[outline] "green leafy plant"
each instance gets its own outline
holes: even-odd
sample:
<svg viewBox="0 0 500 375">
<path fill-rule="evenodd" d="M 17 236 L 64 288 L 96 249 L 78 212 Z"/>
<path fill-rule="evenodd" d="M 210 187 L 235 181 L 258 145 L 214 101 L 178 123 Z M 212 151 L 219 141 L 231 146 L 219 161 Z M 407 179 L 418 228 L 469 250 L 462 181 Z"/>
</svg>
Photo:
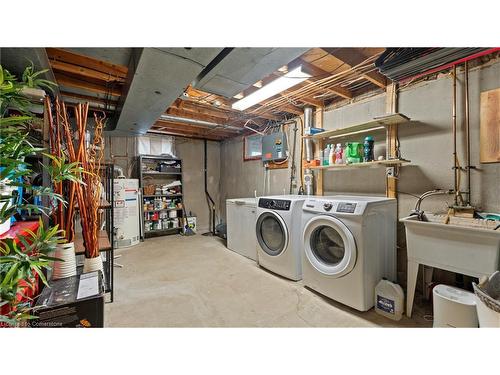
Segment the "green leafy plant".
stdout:
<svg viewBox="0 0 500 375">
<path fill-rule="evenodd" d="M 26 85 L 26 87 L 33 88 L 39 88 L 48 90 L 53 92 L 53 88 L 57 86 L 55 83 L 45 79 L 37 78 L 41 75 L 49 71 L 49 69 L 42 70 L 40 71 L 36 71 L 34 65 L 32 61 L 30 61 L 30 65 L 26 67 L 24 71 L 22 76 L 22 80 Z"/>
<path fill-rule="evenodd" d="M 50 215 L 51 208 L 33 205 L 19 199 L 16 191 L 18 187 L 31 188 L 34 195 L 45 196 L 62 204 L 66 204 L 63 196 L 54 192 L 51 187 L 31 187 L 23 181 L 33 173 L 31 166 L 26 160 L 27 156 L 43 153 L 44 149 L 35 146 L 30 138 L 30 127 L 34 117 L 30 110 L 31 102 L 22 94 L 25 87 L 53 90 L 55 84 L 39 77 L 46 71 L 36 71 L 32 62 L 24 71 L 21 81 L 0 65 L 0 223 L 7 221 L 21 209 Z M 41 221 L 37 232 L 27 231 L 27 235 L 19 235 L 16 241 L 12 239 L 0 240 L 0 307 L 7 305 L 10 307 L 8 315 L 0 315 L 0 322 L 15 326 L 21 321 L 31 318 L 28 307 L 19 305 L 17 296 L 23 292 L 22 284 L 34 287 L 35 274 L 45 285 L 49 285 L 43 271 L 51 268 L 51 261 L 57 260 L 48 255 L 58 244 L 63 242 L 63 231 L 56 226 L 45 229 Z M 44 154 L 52 162 L 47 166 L 43 166 L 53 182 L 69 181 L 79 183 L 83 170 L 77 163 L 68 163 L 65 158 Z"/>
<path fill-rule="evenodd" d="M 18 240 L 21 246 L 13 239 L 7 239 L 0 242 L 0 306 L 7 304 L 15 307 L 17 300 L 17 296 L 20 292 L 20 282 L 24 281 L 28 288 L 35 289 L 35 274 L 39 277 L 45 286 L 49 285 L 42 270 L 50 268 L 51 262 L 59 260 L 49 255 L 55 249 L 57 244 L 64 242 L 61 232 L 57 226 L 45 230 L 41 219 L 36 233 L 26 229 L 27 234 L 18 236 Z M 27 314 L 26 311 L 13 308 L 7 316 L 0 315 L 0 322 L 6 323 L 11 325 L 20 319 L 30 319 L 31 315 Z"/>
</svg>

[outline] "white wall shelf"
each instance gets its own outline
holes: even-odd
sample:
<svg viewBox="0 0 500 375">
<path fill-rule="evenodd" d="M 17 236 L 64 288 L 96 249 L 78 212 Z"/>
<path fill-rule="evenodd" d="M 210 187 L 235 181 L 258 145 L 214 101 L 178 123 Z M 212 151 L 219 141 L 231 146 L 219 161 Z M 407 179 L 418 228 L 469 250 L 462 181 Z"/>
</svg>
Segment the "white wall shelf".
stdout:
<svg viewBox="0 0 500 375">
<path fill-rule="evenodd" d="M 303 136 L 308 138 L 317 139 L 329 139 L 342 137 L 375 130 L 384 128 L 390 125 L 398 125 L 409 122 L 410 118 L 403 114 L 397 113 L 393 114 L 377 117 L 371 121 L 346 127 L 339 129 L 328 130 L 326 131 L 309 136 Z"/>
</svg>

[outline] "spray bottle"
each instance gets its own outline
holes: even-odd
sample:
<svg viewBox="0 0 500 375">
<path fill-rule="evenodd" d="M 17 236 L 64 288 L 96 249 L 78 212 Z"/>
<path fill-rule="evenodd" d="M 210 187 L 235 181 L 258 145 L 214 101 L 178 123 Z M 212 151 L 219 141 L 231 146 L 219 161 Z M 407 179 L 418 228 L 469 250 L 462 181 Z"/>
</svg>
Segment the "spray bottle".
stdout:
<svg viewBox="0 0 500 375">
<path fill-rule="evenodd" d="M 337 143 L 335 150 L 335 163 L 338 164 L 342 164 L 343 162 L 343 151 L 342 147 L 340 143 Z"/>
<path fill-rule="evenodd" d="M 328 166 L 329 165 L 329 161 L 330 145 L 327 145 L 323 152 L 323 164 L 324 166 Z"/>
</svg>

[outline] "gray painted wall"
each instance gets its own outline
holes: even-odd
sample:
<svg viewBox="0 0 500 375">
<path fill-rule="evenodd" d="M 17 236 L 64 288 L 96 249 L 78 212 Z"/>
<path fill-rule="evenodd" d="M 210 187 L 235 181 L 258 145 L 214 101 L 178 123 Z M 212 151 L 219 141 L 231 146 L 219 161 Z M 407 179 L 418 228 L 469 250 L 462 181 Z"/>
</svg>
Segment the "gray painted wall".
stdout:
<svg viewBox="0 0 500 375">
<path fill-rule="evenodd" d="M 412 121 L 400 127 L 399 134 L 402 156 L 412 162 L 400 169 L 398 191 L 417 195 L 435 188 L 453 189 L 451 120 L 452 80 L 450 76 L 442 76 L 436 80 L 425 82 L 399 90 L 398 111 L 410 117 Z M 486 211 L 500 212 L 500 163 L 479 164 L 479 124 L 480 92 L 500 87 L 500 62 L 469 71 L 471 146 L 471 164 L 477 166 L 478 170 L 472 170 L 472 203 Z M 224 141 L 221 148 L 221 175 L 221 208 L 225 207 L 224 199 L 253 196 L 256 189 L 258 195 L 262 195 L 262 184 L 264 169 L 259 161 L 242 162 L 242 139 Z M 385 168 L 328 171 L 324 173 L 324 195 L 343 193 L 352 193 L 368 195 L 385 195 Z M 335 129 L 363 122 L 385 114 L 385 93 L 359 102 L 325 112 L 324 117 L 324 129 Z M 465 144 L 463 106 L 463 72 L 458 77 L 458 152 L 461 164 L 465 166 L 464 151 Z M 406 280 L 406 257 L 404 227 L 398 224 L 398 280 L 404 287 Z M 271 171 L 272 186 L 268 194 L 281 194 L 284 188 L 288 188 L 289 170 Z M 454 201 L 450 195 L 427 198 L 421 206 L 427 212 L 446 211 L 448 203 Z M 399 217 L 406 217 L 415 204 L 416 199 L 408 194 L 399 194 Z M 375 156 L 384 155 L 386 150 L 384 130 L 372 134 L 375 138 Z M 435 274 L 437 280 L 452 282 L 453 274 L 437 270 Z M 361 134 L 349 139 L 361 141 L 368 134 Z M 465 174 L 463 174 L 461 189 L 465 189 Z M 334 141 L 345 143 L 347 138 Z"/>
<path fill-rule="evenodd" d="M 238 137 L 222 142 L 221 151 L 221 185 L 220 204 L 222 217 L 225 218 L 225 203 L 226 199 L 248 197 L 278 194 L 289 193 L 291 166 L 291 156 L 293 148 L 293 130 L 294 126 L 292 123 L 287 130 L 290 157 L 287 169 L 268 170 L 266 187 L 264 191 L 265 171 L 262 161 L 258 160 L 243 161 L 243 137 Z M 299 121 L 296 142 L 296 158 L 297 182 L 300 187 L 300 148 L 301 138 L 300 123 Z M 297 187 L 293 187 L 293 193 L 297 193 Z"/>
<path fill-rule="evenodd" d="M 198 232 L 201 233 L 208 231 L 210 224 L 210 219 L 209 208 L 205 197 L 204 184 L 204 144 L 202 140 L 198 140 L 179 137 L 175 137 L 175 147 L 177 155 L 183 162 L 184 201 L 187 212 L 191 211 L 197 218 Z M 106 153 L 105 157 L 106 161 L 113 162 L 124 169 L 125 175 L 129 176 L 136 177 L 136 167 L 135 162 L 137 154 L 136 140 L 135 137 L 106 137 Z M 208 141 L 207 156 L 208 154 L 208 189 L 216 203 L 220 201 L 220 159 L 221 155 L 219 142 Z M 219 207 L 216 213 L 218 219 L 220 216 Z"/>
<path fill-rule="evenodd" d="M 412 163 L 401 168 L 399 190 L 406 193 L 419 194 L 434 188 L 453 188 L 451 121 L 452 78 L 447 75 L 432 81 L 425 82 L 400 90 L 398 104 L 398 111 L 410 117 L 412 121 L 399 127 L 402 156 Z M 500 182 L 500 164 L 479 164 L 479 118 L 480 92 L 500 87 L 500 61 L 495 64 L 472 70 L 469 77 L 471 144 L 471 163 L 479 167 L 477 171 L 472 171 L 472 202 L 486 211 L 500 211 L 500 195 L 498 189 Z M 221 190 L 222 207 L 225 199 L 252 196 L 257 189 L 257 195 L 262 195 L 264 169 L 260 161 L 242 161 L 243 146 L 242 138 L 222 142 L 221 153 Z M 324 172 L 324 194 L 345 193 L 372 194 L 385 194 L 385 168 L 332 171 Z M 331 129 L 343 127 L 366 121 L 385 114 L 385 93 L 347 106 L 325 112 L 324 117 L 324 128 Z M 463 98 L 463 73 L 459 72 L 458 81 L 458 133 L 459 145 L 458 152 L 461 164 L 465 165 L 464 152 L 465 140 L 464 133 Z M 289 170 L 270 171 L 272 187 L 266 194 L 280 194 L 285 187 L 288 192 Z M 423 204 L 422 209 L 430 211 L 445 210 L 451 196 L 430 197 Z M 415 198 L 401 193 L 399 201 L 399 216 L 404 217 L 414 206 Z M 376 141 L 375 155 L 385 155 L 385 135 L 383 131 L 373 132 Z M 362 141 L 366 133 L 335 141 L 343 143 L 350 139 Z M 463 184 L 461 188 L 465 189 L 465 174 L 463 174 Z"/>
</svg>

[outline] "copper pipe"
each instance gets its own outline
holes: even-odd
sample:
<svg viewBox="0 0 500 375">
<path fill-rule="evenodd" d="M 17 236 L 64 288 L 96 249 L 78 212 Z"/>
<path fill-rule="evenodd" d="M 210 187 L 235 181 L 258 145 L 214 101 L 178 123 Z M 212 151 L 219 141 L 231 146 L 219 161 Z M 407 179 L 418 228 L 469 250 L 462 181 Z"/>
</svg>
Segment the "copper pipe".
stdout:
<svg viewBox="0 0 500 375">
<path fill-rule="evenodd" d="M 466 167 L 467 177 L 467 200 L 466 202 L 468 206 L 470 206 L 471 200 L 471 173 L 470 168 L 471 170 L 470 153 L 470 132 L 469 109 L 469 74 L 468 63 L 466 60 L 464 65 L 465 71 L 465 111 L 466 133 L 466 157 L 467 163 Z"/>
</svg>

